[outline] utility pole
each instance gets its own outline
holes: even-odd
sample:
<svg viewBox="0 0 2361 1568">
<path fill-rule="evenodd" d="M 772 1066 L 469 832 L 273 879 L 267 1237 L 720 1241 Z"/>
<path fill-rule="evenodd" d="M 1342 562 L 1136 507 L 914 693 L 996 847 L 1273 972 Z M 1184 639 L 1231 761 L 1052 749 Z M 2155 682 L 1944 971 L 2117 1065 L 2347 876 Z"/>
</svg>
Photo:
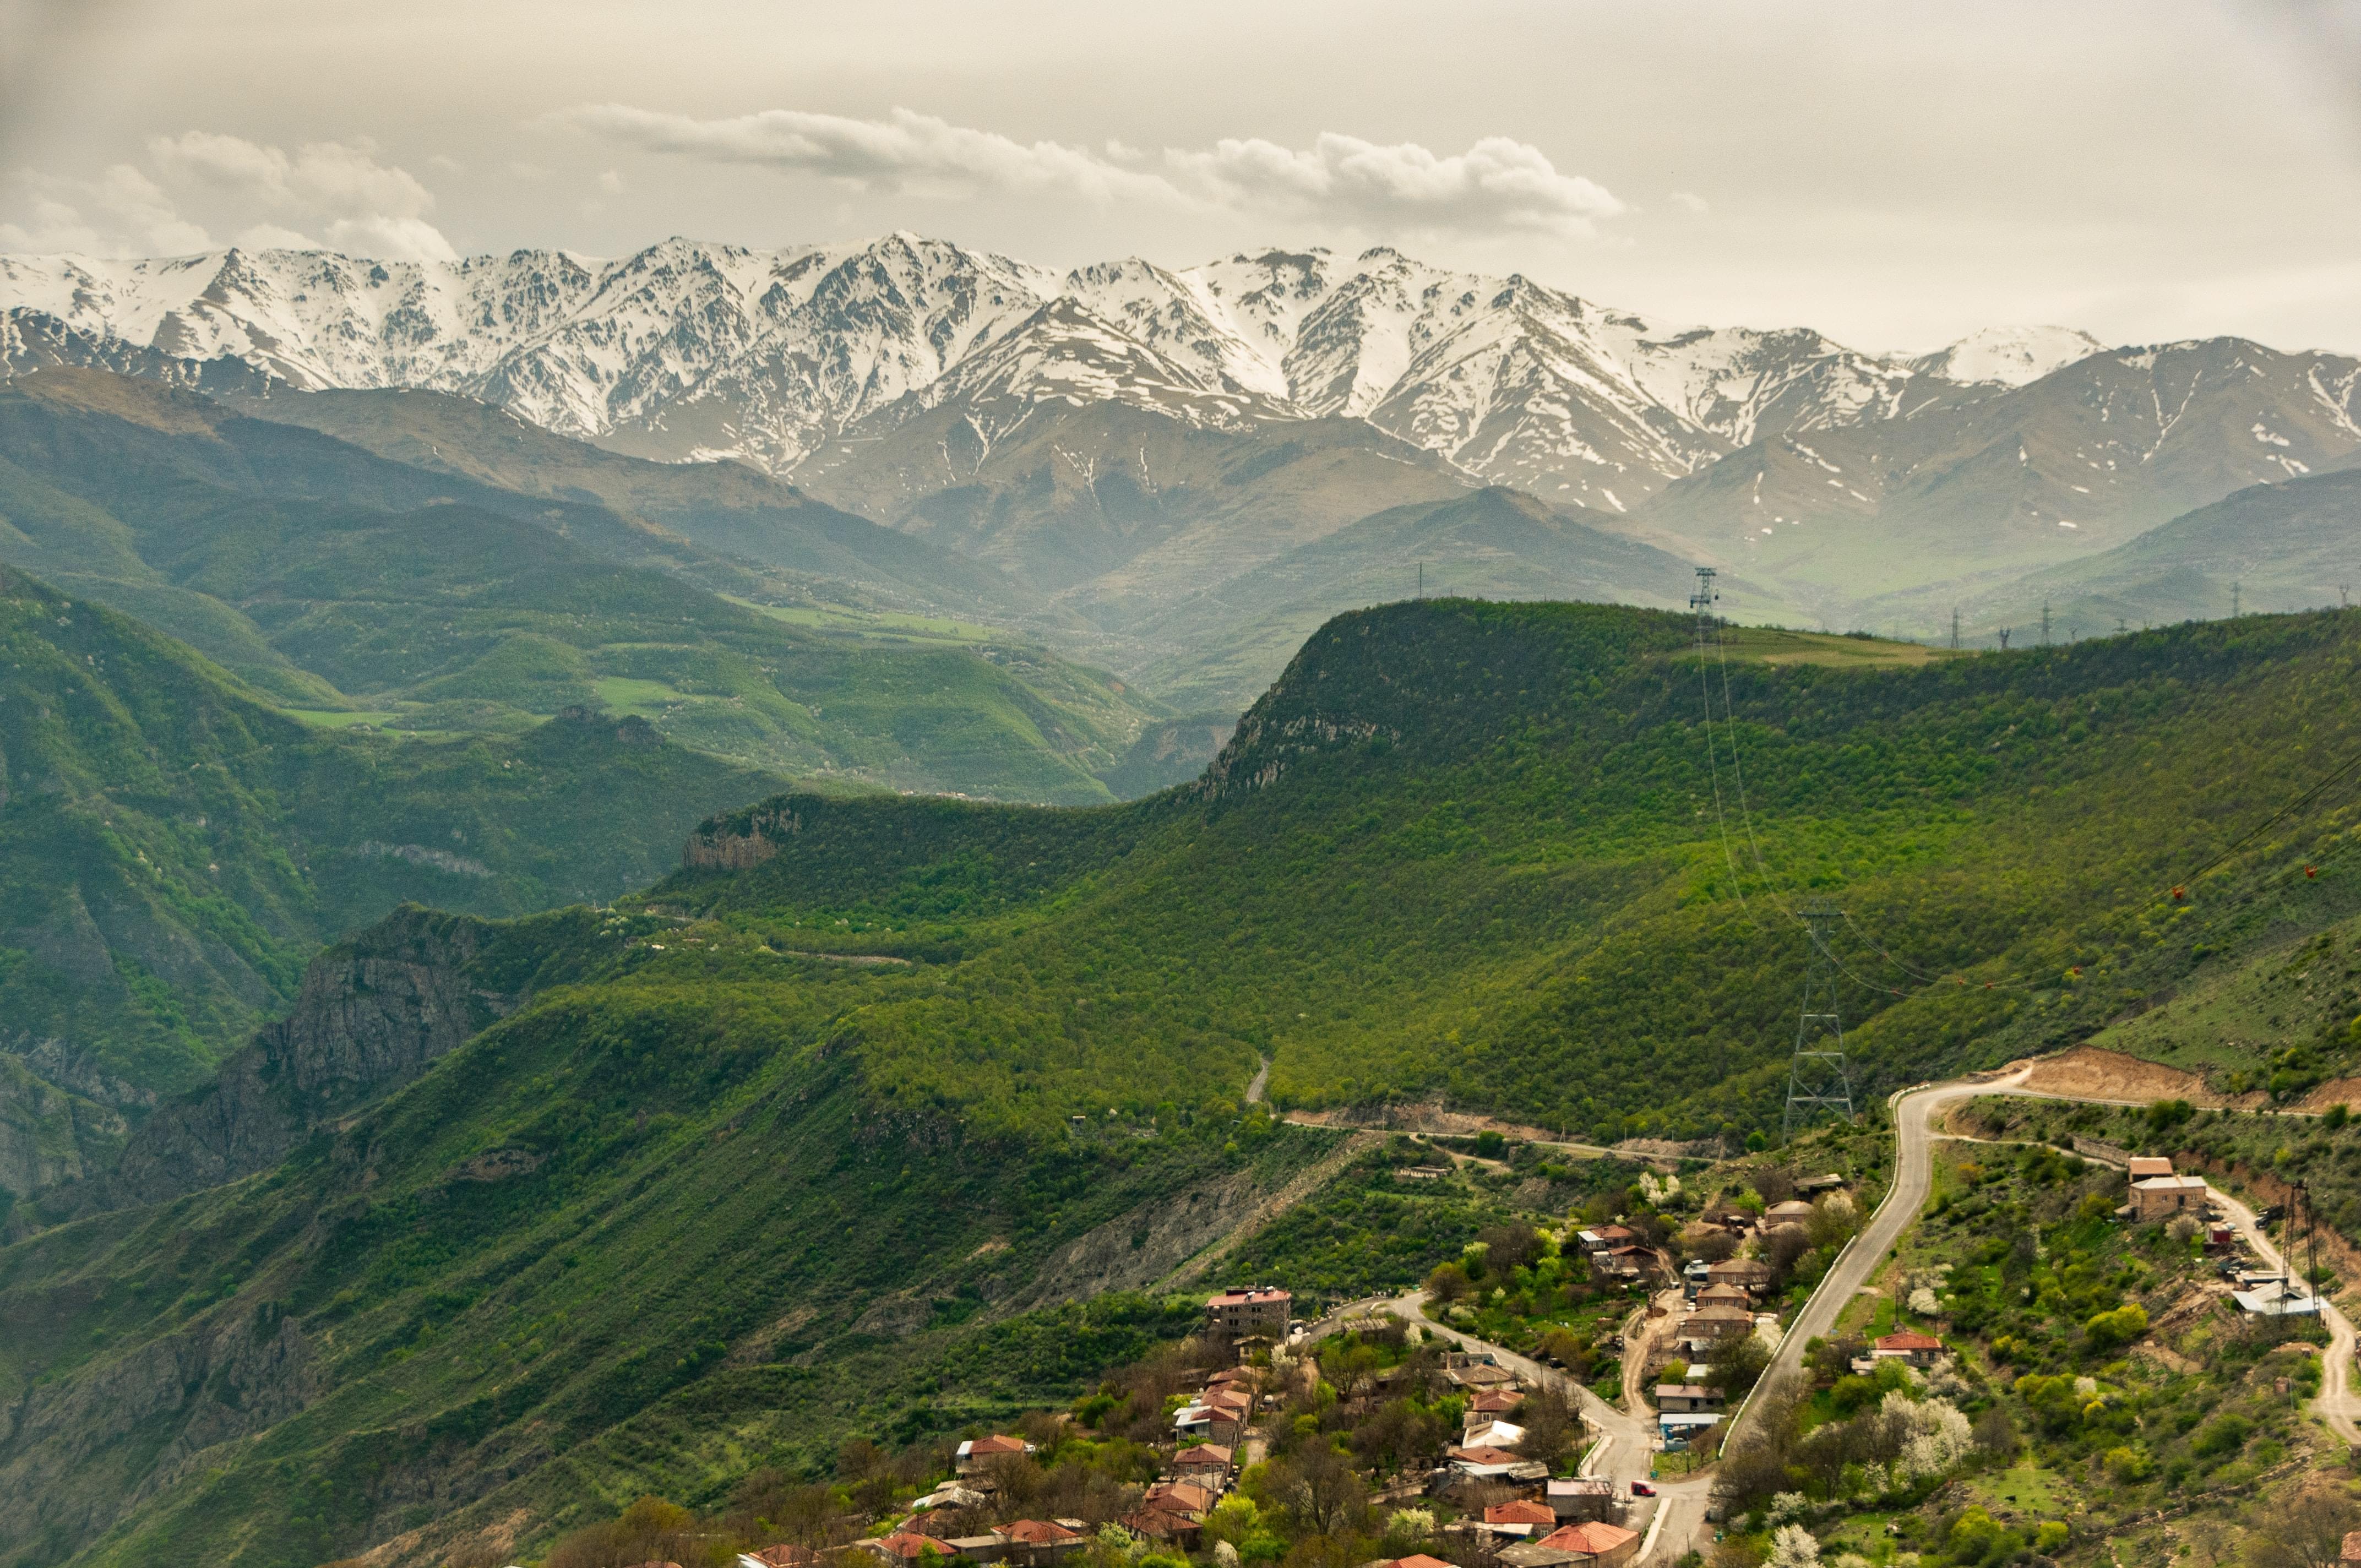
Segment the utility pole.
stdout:
<svg viewBox="0 0 2361 1568">
<path fill-rule="evenodd" d="M 1828 934 L 1841 913 L 1825 900 L 1817 900 L 1802 912 L 1811 947 L 1783 1123 L 1783 1142 L 1810 1123 L 1822 1109 L 1836 1110 L 1850 1123 L 1854 1115 L 1836 987 L 1838 970 L 1828 943 Z"/>
<path fill-rule="evenodd" d="M 2233 619 L 2238 618 L 2241 613 L 2241 599 L 2242 583 L 2234 580 L 2233 590 Z"/>
<path fill-rule="evenodd" d="M 1951 618 L 1951 630 L 1949 646 L 1951 650 L 1956 651 L 1960 649 L 1960 620 L 1959 608 L 1955 605 Z"/>
<path fill-rule="evenodd" d="M 2128 630 L 2125 619 L 2119 616 L 2115 631 L 2118 636 L 2125 635 Z"/>
<path fill-rule="evenodd" d="M 2340 608 L 2350 608 L 2349 585 L 2339 584 L 2340 597 Z"/>
<path fill-rule="evenodd" d="M 1422 602 L 1423 595 L 1423 564 L 1422 560 L 1418 565 L 1417 591 L 1416 596 L 1419 600 Z"/>
<path fill-rule="evenodd" d="M 2049 604 L 2045 600 L 2041 613 L 2040 645 L 2046 647 L 2050 645 L 2051 638 L 2051 615 Z"/>
</svg>

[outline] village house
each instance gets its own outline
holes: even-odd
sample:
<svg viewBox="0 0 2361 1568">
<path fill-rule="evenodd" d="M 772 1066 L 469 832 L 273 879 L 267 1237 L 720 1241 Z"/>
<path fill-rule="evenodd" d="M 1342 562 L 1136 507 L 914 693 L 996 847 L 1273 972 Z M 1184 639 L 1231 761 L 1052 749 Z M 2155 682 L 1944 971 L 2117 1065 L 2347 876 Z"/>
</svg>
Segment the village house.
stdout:
<svg viewBox="0 0 2361 1568">
<path fill-rule="evenodd" d="M 1724 1407 L 1724 1396 L 1721 1390 L 1696 1384 L 1657 1385 L 1654 1390 L 1660 1410 L 1675 1412 L 1718 1411 Z"/>
<path fill-rule="evenodd" d="M 1478 1391 L 1469 1399 L 1466 1409 L 1470 1417 L 1499 1418 L 1511 1413 L 1524 1402 L 1525 1396 L 1521 1390 L 1512 1387 Z"/>
<path fill-rule="evenodd" d="M 1577 1245 L 1586 1252 L 1594 1255 L 1631 1245 L 1639 1239 L 1636 1233 L 1620 1224 L 1608 1224 L 1578 1231 L 1576 1236 Z"/>
<path fill-rule="evenodd" d="M 1752 1310 L 1752 1297 L 1749 1291 L 1740 1286 L 1730 1284 L 1709 1284 L 1698 1292 L 1696 1298 L 1696 1306 L 1700 1309 L 1717 1306 L 1726 1306 L 1744 1310 Z"/>
<path fill-rule="evenodd" d="M 2149 1223 L 2184 1212 L 2202 1212 L 2209 1197 L 2207 1183 L 2199 1177 L 2157 1176 L 2131 1183 L 2135 1216 L 2140 1223 Z"/>
<path fill-rule="evenodd" d="M 1454 1568 L 1454 1565 L 1426 1554 L 1420 1553 L 1373 1563 L 1370 1568 Z"/>
<path fill-rule="evenodd" d="M 1635 1557 L 1642 1539 L 1637 1532 L 1609 1522 L 1591 1521 L 1564 1527 L 1539 1541 L 1502 1549 L 1499 1560 L 1514 1568 L 1616 1568 Z"/>
<path fill-rule="evenodd" d="M 995 1457 L 1005 1455 L 1024 1456 L 1034 1453 L 1036 1446 L 1019 1438 L 1003 1434 L 996 1434 L 983 1438 L 965 1441 L 959 1444 L 955 1453 L 954 1467 L 956 1473 L 964 1475 Z"/>
<path fill-rule="evenodd" d="M 899 1565 L 917 1563 L 930 1555 L 949 1561 L 959 1550 L 950 1542 L 915 1532 L 896 1530 L 884 1536 L 862 1540 L 853 1543 L 853 1549 L 873 1554 L 886 1563 Z"/>
<path fill-rule="evenodd" d="M 1881 1336 L 1872 1343 L 1872 1359 L 1902 1359 L 1911 1366 L 1924 1368 L 1931 1366 L 1944 1348 L 1939 1338 L 1913 1331 L 1903 1331 Z"/>
<path fill-rule="evenodd" d="M 822 1559 L 818 1552 L 807 1546 L 792 1543 L 783 1543 L 740 1554 L 736 1561 L 736 1568 L 819 1568 Z"/>
<path fill-rule="evenodd" d="M 1473 1420 L 1463 1433 L 1462 1445 L 1470 1448 L 1513 1448 L 1525 1439 L 1525 1428 L 1512 1423 L 1496 1419 Z"/>
<path fill-rule="evenodd" d="M 1809 1221 L 1813 1213 L 1812 1205 L 1805 1201 L 1791 1199 L 1771 1206 L 1765 1212 L 1763 1218 L 1763 1230 L 1768 1231 L 1789 1226 L 1801 1226 Z"/>
<path fill-rule="evenodd" d="M 942 1508 L 964 1508 L 981 1507 L 986 1500 L 986 1495 L 982 1491 L 961 1485 L 954 1481 L 943 1485 L 916 1499 L 911 1506 L 914 1512 L 921 1513 Z"/>
<path fill-rule="evenodd" d="M 1593 1271 L 1601 1277 L 1637 1279 L 1654 1276 L 1661 1268 L 1660 1259 L 1653 1249 L 1637 1245 L 1624 1245 L 1592 1254 Z"/>
<path fill-rule="evenodd" d="M 1797 1196 L 1807 1199 L 1823 1193 L 1840 1190 L 1847 1185 L 1846 1179 L 1839 1174 L 1828 1173 L 1820 1175 L 1800 1178 L 1794 1182 Z"/>
<path fill-rule="evenodd" d="M 1185 1448 L 1174 1456 L 1170 1468 L 1175 1480 L 1192 1483 L 1217 1492 L 1226 1486 L 1234 1468 L 1234 1450 L 1226 1446 L 1206 1443 Z"/>
<path fill-rule="evenodd" d="M 1755 1294 L 1768 1289 L 1772 1276 L 1768 1265 L 1756 1258 L 1734 1258 L 1708 1266 L 1708 1280 L 1715 1285 L 1729 1284 Z"/>
<path fill-rule="evenodd" d="M 1708 1347 L 1721 1341 L 1741 1338 L 1754 1332 L 1754 1315 L 1741 1308 L 1719 1305 L 1702 1308 L 1684 1319 L 1676 1332 L 1685 1345 Z"/>
<path fill-rule="evenodd" d="M 1217 1337 L 1233 1341 L 1248 1337 L 1267 1337 L 1276 1340 L 1284 1340 L 1292 1304 L 1291 1293 L 1279 1288 L 1252 1286 L 1224 1291 L 1209 1298 L 1205 1307 L 1208 1327 Z"/>
<path fill-rule="evenodd" d="M 1483 1517 L 1484 1529 L 1496 1537 L 1523 1539 L 1554 1530 L 1558 1523 L 1557 1515 L 1548 1504 L 1531 1499 L 1518 1499 L 1486 1507 Z"/>
<path fill-rule="evenodd" d="M 1477 1362 L 1470 1365 L 1447 1368 L 1444 1374 L 1446 1380 L 1458 1387 L 1479 1392 L 1501 1392 L 1512 1388 L 1516 1381 L 1514 1375 L 1499 1366 L 1482 1362 Z"/>
<path fill-rule="evenodd" d="M 1568 1478 L 1553 1478 L 1545 1484 L 1545 1499 L 1559 1523 L 1608 1519 L 1616 1508 L 1613 1481 L 1606 1477 L 1578 1476 Z"/>
<path fill-rule="evenodd" d="M 1489 1446 L 1451 1447 L 1444 1452 L 1449 1475 L 1455 1480 L 1503 1481 L 1539 1480 L 1547 1477 L 1548 1466 L 1539 1462 L 1527 1461 L 1513 1453 Z"/>
<path fill-rule="evenodd" d="M 2136 1186 L 2139 1181 L 2158 1177 L 2168 1177 L 2176 1174 L 2172 1162 L 2169 1158 L 2161 1157 L 2133 1157 L 2127 1162 L 2127 1177 L 2130 1183 Z"/>
</svg>

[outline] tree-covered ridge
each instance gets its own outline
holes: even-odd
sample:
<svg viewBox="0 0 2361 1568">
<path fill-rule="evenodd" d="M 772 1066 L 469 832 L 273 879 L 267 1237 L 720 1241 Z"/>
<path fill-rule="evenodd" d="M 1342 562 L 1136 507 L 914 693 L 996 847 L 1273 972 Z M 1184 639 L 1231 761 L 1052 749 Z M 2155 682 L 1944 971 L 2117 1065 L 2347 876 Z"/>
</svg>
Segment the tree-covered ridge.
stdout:
<svg viewBox="0 0 2361 1568">
<path fill-rule="evenodd" d="M 311 430 L 239 416 L 197 395 L 92 373 L 60 370 L 0 386 L 0 558 L 180 636 L 281 703 L 331 723 L 357 720 L 407 731 L 514 733 L 569 707 L 591 705 L 645 718 L 670 738 L 761 769 L 832 778 L 850 787 L 952 791 L 997 798 L 1100 803 L 1113 797 L 1097 774 L 1115 768 L 1156 708 L 1115 680 L 1000 633 L 913 617 L 830 615 L 864 603 L 862 590 L 775 565 L 762 544 L 802 538 L 811 513 L 898 561 L 924 548 L 853 517 L 807 505 L 734 512 L 728 554 L 576 488 L 511 489 L 471 475 L 396 462 Z M 695 532 L 710 513 L 694 507 L 664 517 Z M 824 552 L 834 569 L 856 569 L 861 556 Z M 670 488 L 730 488 L 676 476 Z"/>
<path fill-rule="evenodd" d="M 565 903 L 609 897 L 656 874 L 699 814 L 777 785 L 776 778 L 665 742 L 642 723 L 571 715 L 522 736 L 404 742 L 381 734 L 320 731 L 275 711 L 235 677 L 147 627 L 8 570 L 0 585 L 0 895 L 10 911 L 0 929 L 0 1050 L 27 1053 L 128 1103 L 184 1088 L 289 998 L 313 948 L 410 899 L 486 915 L 512 915 Z"/>
<path fill-rule="evenodd" d="M 2356 623 L 2334 614 L 2174 629 L 2095 643 L 1872 671 L 1696 659 L 1681 618 L 1604 607 L 1424 602 L 1342 616 L 1309 643 L 1197 786 L 1122 808 L 1057 815 L 883 802 L 851 816 L 801 801 L 774 802 L 714 833 L 763 842 L 752 871 L 687 870 L 653 896 L 807 947 L 844 940 L 961 956 L 938 1001 L 880 1003 L 859 1020 L 864 1062 L 885 1092 L 1045 1126 L 1106 1098 L 1105 1070 L 1177 1105 L 1232 1100 L 1257 1055 L 1274 1056 L 1273 1092 L 1294 1102 L 1340 1102 L 1427 1092 L 1602 1139 L 1653 1129 L 1688 1136 L 1772 1121 L 1807 948 L 1792 914 L 1807 895 L 1835 895 L 1851 917 L 1837 934 L 1859 1091 L 2084 1034 L 2177 972 L 2224 898 L 2173 905 L 2163 892 L 2361 746 L 2352 699 Z M 2286 825 L 2310 836 L 2338 828 L 2326 799 Z M 2282 832 L 2246 847 L 2275 865 L 2292 841 Z M 2250 864 L 2235 859 L 2208 889 L 2228 894 Z"/>
</svg>

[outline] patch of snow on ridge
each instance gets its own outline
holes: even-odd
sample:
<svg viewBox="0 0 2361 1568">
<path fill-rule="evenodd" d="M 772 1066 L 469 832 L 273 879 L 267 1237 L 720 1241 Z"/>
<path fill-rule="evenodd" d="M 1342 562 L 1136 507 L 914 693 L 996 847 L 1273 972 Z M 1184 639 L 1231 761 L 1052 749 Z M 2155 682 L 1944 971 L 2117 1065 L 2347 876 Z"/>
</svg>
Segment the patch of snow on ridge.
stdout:
<svg viewBox="0 0 2361 1568">
<path fill-rule="evenodd" d="M 2011 389 L 2029 384 L 2107 347 L 2084 331 L 2057 326 L 1997 326 L 1981 329 L 1939 350 L 1903 362 L 1916 373 L 1967 385 L 1994 385 Z"/>
</svg>

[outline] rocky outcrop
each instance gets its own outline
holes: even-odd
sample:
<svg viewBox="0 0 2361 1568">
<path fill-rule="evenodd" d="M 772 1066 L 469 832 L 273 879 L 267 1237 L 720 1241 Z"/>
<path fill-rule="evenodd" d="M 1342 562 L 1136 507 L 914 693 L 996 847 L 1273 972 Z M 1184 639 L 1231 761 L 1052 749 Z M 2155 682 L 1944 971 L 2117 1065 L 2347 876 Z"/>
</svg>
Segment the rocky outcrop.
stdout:
<svg viewBox="0 0 2361 1568">
<path fill-rule="evenodd" d="M 227 1060 L 214 1084 L 157 1110 L 130 1138 L 115 1171 L 74 1208 L 81 1211 L 163 1201 L 269 1168 L 326 1120 L 406 1082 L 515 1005 L 516 996 L 480 986 L 468 970 L 493 928 L 485 921 L 407 906 L 355 938 L 323 952 L 309 967 L 294 1011 Z"/>
<path fill-rule="evenodd" d="M 777 856 L 781 839 L 799 833 L 804 826 L 798 814 L 788 805 L 773 802 L 730 818 L 719 818 L 703 823 L 688 839 L 683 853 L 683 865 L 691 869 L 744 871 Z"/>
<path fill-rule="evenodd" d="M 72 1091 L 34 1071 L 25 1058 L 0 1052 L 0 1190 L 23 1196 L 43 1187 L 83 1179 L 108 1166 L 126 1137 L 126 1119 L 110 1106 Z"/>
<path fill-rule="evenodd" d="M 208 1449 L 262 1430 L 300 1410 L 317 1392 L 312 1347 L 295 1321 L 270 1304 L 235 1303 L 210 1320 L 41 1383 L 0 1409 L 0 1558 L 41 1540 L 90 1540 L 173 1483 Z M 119 1486 L 92 1486 L 93 1475 L 113 1474 Z"/>
</svg>

